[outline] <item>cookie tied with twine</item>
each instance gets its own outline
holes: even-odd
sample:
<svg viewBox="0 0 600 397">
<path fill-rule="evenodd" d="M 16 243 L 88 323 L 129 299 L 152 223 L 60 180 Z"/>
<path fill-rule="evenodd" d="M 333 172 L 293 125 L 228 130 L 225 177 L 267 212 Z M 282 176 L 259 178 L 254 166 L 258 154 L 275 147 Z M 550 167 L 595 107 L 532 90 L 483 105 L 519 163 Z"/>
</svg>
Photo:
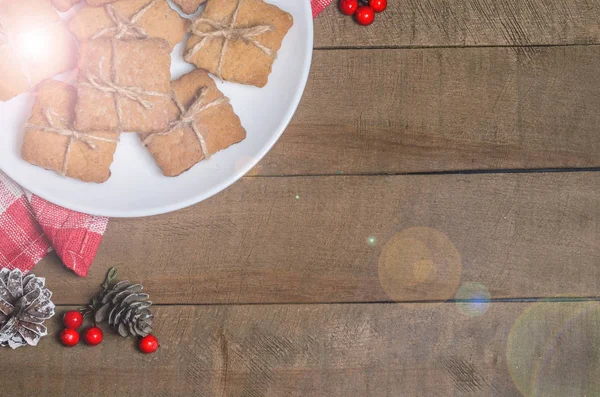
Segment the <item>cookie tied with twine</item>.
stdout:
<svg viewBox="0 0 600 397">
<path fill-rule="evenodd" d="M 106 28 L 98 32 L 92 36 L 92 40 L 109 36 L 119 40 L 124 38 L 141 39 L 149 38 L 148 32 L 138 24 L 140 20 L 148 10 L 154 6 L 158 0 L 153 0 L 135 13 L 131 18 L 127 18 L 117 11 L 115 7 L 111 4 L 107 4 L 105 7 L 106 12 L 114 24 L 115 26 Z"/>
<path fill-rule="evenodd" d="M 44 132 L 57 134 L 57 135 L 69 138 L 66 148 L 62 165 L 58 172 L 63 176 L 67 176 L 70 156 L 75 141 L 79 141 L 87 145 L 90 150 L 95 151 L 99 150 L 98 146 L 94 141 L 113 143 L 117 144 L 119 140 L 115 138 L 108 138 L 94 135 L 93 133 L 84 133 L 60 126 L 68 123 L 63 119 L 50 108 L 49 108 L 44 111 L 44 115 L 48 124 L 47 126 L 42 125 L 26 124 L 25 128 L 26 131 L 37 130 Z"/>
<path fill-rule="evenodd" d="M 164 0 L 121 0 L 107 4 L 97 7 L 87 2 L 89 6 L 81 8 L 73 17 L 69 23 L 69 28 L 80 41 L 114 38 L 118 40 L 134 40 L 152 38 L 160 38 L 169 42 L 172 51 L 174 46 L 182 41 L 190 25 L 190 21 L 182 17 Z"/>
<path fill-rule="evenodd" d="M 208 88 L 205 87 L 201 89 L 199 94 L 190 107 L 186 110 L 182 103 L 177 99 L 174 93 L 172 93 L 172 100 L 177 107 L 180 113 L 179 119 L 171 123 L 169 129 L 165 132 L 151 134 L 142 141 L 147 146 L 157 136 L 163 136 L 168 135 L 176 131 L 187 127 L 191 128 L 197 138 L 202 151 L 203 157 L 206 159 L 210 158 L 210 153 L 207 147 L 206 140 L 203 135 L 202 129 L 196 121 L 198 117 L 203 112 L 216 106 L 229 103 L 229 99 L 224 96 L 209 102 L 206 99 Z"/>
<path fill-rule="evenodd" d="M 78 101 L 76 107 L 76 128 L 81 131 L 106 130 L 147 133 L 164 131 L 169 124 L 170 88 L 170 53 L 168 43 L 161 39 L 146 39 L 122 41 L 113 38 L 93 40 L 82 44 L 78 93 Z"/>
<path fill-rule="evenodd" d="M 105 131 L 85 132 L 77 131 L 72 127 L 73 109 L 76 99 L 75 88 L 58 81 L 48 80 L 40 85 L 31 118 L 24 128 L 26 132 L 22 149 L 22 155 L 25 160 L 31 163 L 56 172 L 63 176 L 67 176 L 89 182 L 102 183 L 110 177 L 110 168 L 119 138 L 118 133 Z"/>
<path fill-rule="evenodd" d="M 191 28 L 191 33 L 201 39 L 184 55 L 184 59 L 189 62 L 192 62 L 194 56 L 205 46 L 208 41 L 218 38 L 222 40 L 222 44 L 216 68 L 214 74 L 218 77 L 222 79 L 223 62 L 231 40 L 240 40 L 253 45 L 271 58 L 275 58 L 276 52 L 262 44 L 255 38 L 259 36 L 274 30 L 273 25 L 257 25 L 250 27 L 236 27 L 237 19 L 243 0 L 238 0 L 237 6 L 228 23 L 223 23 L 215 21 L 202 17 L 195 20 Z M 205 32 L 198 28 L 203 24 L 207 25 L 214 30 Z"/>
<path fill-rule="evenodd" d="M 192 24 L 190 29 L 191 35 L 184 52 L 184 59 L 224 80 L 261 87 L 265 86 L 283 39 L 294 23 L 291 15 L 275 6 L 260 0 L 211 0 L 204 11 Z"/>
<path fill-rule="evenodd" d="M 165 176 L 178 176 L 202 160 L 208 159 L 215 153 L 243 140 L 246 136 L 246 132 L 228 100 L 217 88 L 214 82 L 206 72 L 197 69 L 173 82 L 171 123 L 165 131 L 151 134 L 141 135 L 141 139 L 153 156 Z"/>
</svg>

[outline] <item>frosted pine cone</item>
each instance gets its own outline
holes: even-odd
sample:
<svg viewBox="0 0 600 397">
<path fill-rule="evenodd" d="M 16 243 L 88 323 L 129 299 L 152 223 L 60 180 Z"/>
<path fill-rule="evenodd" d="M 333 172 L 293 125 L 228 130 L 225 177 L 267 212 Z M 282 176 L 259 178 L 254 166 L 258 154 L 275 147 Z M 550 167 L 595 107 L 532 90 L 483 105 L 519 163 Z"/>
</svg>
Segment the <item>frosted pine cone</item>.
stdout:
<svg viewBox="0 0 600 397">
<path fill-rule="evenodd" d="M 47 335 L 47 328 L 42 324 L 45 320 L 49 319 L 54 315 L 55 305 L 50 299 L 52 294 L 45 286 L 45 279 L 31 274 L 24 276 L 20 270 L 16 269 L 11 271 L 4 267 L 0 272 L 0 346 L 9 346 L 14 349 L 28 344 L 33 346 L 37 345 L 41 337 Z"/>
</svg>

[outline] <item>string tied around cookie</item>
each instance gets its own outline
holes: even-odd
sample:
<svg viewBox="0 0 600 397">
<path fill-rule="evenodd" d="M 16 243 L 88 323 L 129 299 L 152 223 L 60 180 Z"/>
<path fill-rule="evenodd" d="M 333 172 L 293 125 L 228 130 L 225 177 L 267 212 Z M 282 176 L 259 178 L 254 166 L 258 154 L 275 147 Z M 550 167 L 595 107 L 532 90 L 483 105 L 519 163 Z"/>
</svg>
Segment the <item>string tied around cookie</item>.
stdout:
<svg viewBox="0 0 600 397">
<path fill-rule="evenodd" d="M 149 38 L 148 32 L 138 25 L 140 20 L 149 9 L 153 7 L 157 0 L 153 0 L 135 13 L 132 17 L 128 19 L 120 14 L 112 4 L 108 4 L 105 6 L 105 10 L 115 26 L 106 28 L 96 33 L 92 38 L 93 40 L 108 35 L 113 35 L 114 38 L 119 40 L 124 38 L 141 39 Z"/>
<path fill-rule="evenodd" d="M 163 93 L 154 91 L 149 91 L 136 87 L 127 87 L 118 85 L 108 79 L 98 77 L 88 73 L 85 76 L 87 82 L 80 83 L 81 86 L 91 87 L 95 89 L 106 93 L 110 93 L 124 97 L 136 102 L 143 106 L 146 110 L 150 110 L 154 108 L 154 104 L 151 102 L 143 98 L 143 96 L 155 96 L 166 97 L 167 95 Z"/>
<path fill-rule="evenodd" d="M 137 87 L 130 87 L 122 86 L 114 82 L 113 74 L 115 69 L 117 46 L 116 47 L 117 39 L 111 39 L 112 53 L 112 70 L 110 79 L 103 77 L 103 66 L 104 57 L 100 58 L 98 69 L 98 77 L 88 72 L 84 75 L 86 81 L 80 82 L 78 86 L 92 88 L 102 92 L 113 94 L 118 121 L 118 128 L 120 132 L 123 127 L 123 111 L 121 101 L 122 97 L 129 99 L 138 103 L 147 110 L 151 110 L 155 107 L 152 102 L 144 98 L 144 96 L 170 98 L 168 94 L 162 92 L 147 90 Z"/>
<path fill-rule="evenodd" d="M 229 42 L 233 40 L 242 40 L 253 45 L 272 58 L 276 58 L 276 52 L 272 49 L 259 42 L 256 37 L 274 30 L 274 26 L 268 25 L 259 25 L 248 27 L 235 27 L 237 19 L 243 0 L 239 0 L 228 24 L 200 17 L 193 22 L 191 29 L 192 34 L 202 39 L 197 43 L 184 55 L 184 59 L 188 62 L 193 63 L 192 58 L 211 40 L 219 38 L 223 39 L 221 50 L 215 75 L 222 80 L 222 71 L 224 58 L 229 46 Z M 215 30 L 209 32 L 205 32 L 199 29 L 199 24 L 205 24 Z"/>
<path fill-rule="evenodd" d="M 150 135 L 142 141 L 147 146 L 155 136 L 164 136 L 170 134 L 178 129 L 189 127 L 193 130 L 199 142 L 204 158 L 209 160 L 210 154 L 207 147 L 206 141 L 196 121 L 196 117 L 205 111 L 211 108 L 228 103 L 229 103 L 229 99 L 224 96 L 210 102 L 204 104 L 209 89 L 205 87 L 200 90 L 200 92 L 190 107 L 186 110 L 183 104 L 179 101 L 177 99 L 174 93 L 172 93 L 172 100 L 180 111 L 180 115 L 179 119 L 171 123 L 168 130 L 164 132 L 156 133 Z"/>
<path fill-rule="evenodd" d="M 38 130 L 45 132 L 52 133 L 70 138 L 66 149 L 60 173 L 63 177 L 67 175 L 68 164 L 73 143 L 77 140 L 82 142 L 95 151 L 99 149 L 94 141 L 98 141 L 110 143 L 118 143 L 118 139 L 114 139 L 97 136 L 90 133 L 81 132 L 61 126 L 68 125 L 67 121 L 62 118 L 53 110 L 49 108 L 44 111 L 43 114 L 48 124 L 47 126 L 28 124 L 24 127 L 28 130 Z"/>
</svg>

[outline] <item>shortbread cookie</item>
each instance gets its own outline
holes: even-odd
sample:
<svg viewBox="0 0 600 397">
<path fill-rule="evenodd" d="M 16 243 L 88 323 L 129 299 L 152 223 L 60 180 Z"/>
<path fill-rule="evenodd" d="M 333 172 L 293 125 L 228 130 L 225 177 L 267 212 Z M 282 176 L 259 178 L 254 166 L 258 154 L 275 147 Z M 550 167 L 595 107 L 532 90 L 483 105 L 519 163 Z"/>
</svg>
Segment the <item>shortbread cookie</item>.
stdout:
<svg viewBox="0 0 600 397">
<path fill-rule="evenodd" d="M 69 24 L 69 28 L 80 41 L 114 37 L 121 40 L 152 38 L 162 38 L 169 42 L 171 49 L 177 44 L 182 41 L 189 27 L 190 22 L 182 17 L 170 7 L 166 0 L 121 0 L 101 7 L 85 7 L 78 11 Z"/>
<path fill-rule="evenodd" d="M 84 133 L 73 130 L 74 108 L 76 100 L 76 93 L 75 88 L 54 80 L 47 80 L 39 85 L 36 99 L 31 116 L 27 124 L 22 149 L 22 158 L 30 163 L 56 172 L 62 175 L 88 182 L 102 183 L 110 177 L 110 167 L 117 144 L 119 134 L 115 132 L 99 131 Z"/>
<path fill-rule="evenodd" d="M 67 71 L 75 67 L 77 60 L 77 53 L 76 42 L 48 0 L 0 1 L 0 101 L 6 101 L 17 95 L 34 89 L 41 81 Z"/>
<path fill-rule="evenodd" d="M 213 154 L 245 139 L 246 132 L 228 100 L 217 88 L 214 82 L 206 72 L 200 70 L 196 70 L 173 82 L 173 89 L 174 105 L 172 109 L 172 120 L 168 130 L 160 133 L 148 134 L 142 134 L 141 138 L 166 176 L 177 176 L 189 169 L 197 163 Z"/>
<path fill-rule="evenodd" d="M 186 60 L 224 80 L 261 87 L 266 85 L 275 59 L 285 36 L 293 24 L 293 16 L 274 5 L 268 4 L 261 0 L 209 0 L 204 11 L 193 23 L 191 29 L 192 35 L 186 45 L 184 56 Z"/>
<path fill-rule="evenodd" d="M 82 43 L 78 92 L 78 101 L 76 107 L 76 128 L 83 131 L 109 130 L 147 133 L 166 130 L 169 122 L 170 91 L 170 51 L 168 43 L 161 39 L 149 39 L 122 41 L 114 39 L 100 39 Z"/>
</svg>

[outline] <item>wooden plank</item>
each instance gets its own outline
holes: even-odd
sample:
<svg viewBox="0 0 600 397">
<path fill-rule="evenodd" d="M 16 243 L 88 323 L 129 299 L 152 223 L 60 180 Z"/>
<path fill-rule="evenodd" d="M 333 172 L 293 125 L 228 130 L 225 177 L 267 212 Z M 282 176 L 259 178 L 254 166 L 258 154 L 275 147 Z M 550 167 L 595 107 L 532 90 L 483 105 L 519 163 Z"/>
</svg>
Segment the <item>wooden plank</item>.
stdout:
<svg viewBox="0 0 600 397">
<path fill-rule="evenodd" d="M 79 279 L 50 257 L 35 268 L 35 274 L 47 276 L 58 303 L 84 303 L 97 289 L 108 267 L 119 266 L 123 278 L 144 283 L 156 303 L 352 302 L 445 300 L 454 297 L 459 285 L 478 282 L 475 293 L 489 294 L 494 298 L 565 296 L 597 296 L 600 273 L 600 174 L 592 172 L 577 173 L 503 174 L 421 176 L 245 178 L 217 196 L 191 208 L 167 215 L 134 220 L 112 219 L 88 279 Z"/>
<path fill-rule="evenodd" d="M 292 123 L 279 142 L 254 171 L 254 175 L 365 174 L 487 169 L 584 167 L 600 167 L 600 137 L 598 133 L 600 100 L 600 76 L 597 71 L 600 60 L 600 47 L 587 47 L 429 49 L 403 50 L 315 51 L 313 68 L 304 99 Z"/>
<path fill-rule="evenodd" d="M 573 44 L 598 44 L 600 40 L 600 31 L 597 22 L 600 17 L 600 0 L 562 0 L 556 1 L 534 0 L 506 0 L 502 1 L 488 0 L 389 0 L 387 12 L 376 15 L 376 22 L 367 29 L 358 25 L 352 19 L 341 14 L 335 3 L 315 20 L 315 48 L 363 47 L 382 46 L 388 47 L 441 46 L 511 46 Z"/>
<path fill-rule="evenodd" d="M 402 396 L 519 396 L 519 389 L 527 395 L 560 396 L 598 396 L 600 366 L 594 348 L 599 343 L 600 305 L 596 302 L 580 303 L 493 303 L 479 316 L 454 304 L 313 305 L 213 307 L 173 306 L 155 308 L 157 334 L 163 346 L 155 355 L 145 356 L 135 351 L 134 340 L 121 338 L 107 331 L 105 341 L 97 347 L 78 346 L 70 349 L 62 347 L 55 338 L 60 329 L 58 315 L 50 334 L 36 347 L 2 351 L 2 389 L 22 395 L 215 396 L 274 396 L 356 396 L 367 397 Z"/>
</svg>

